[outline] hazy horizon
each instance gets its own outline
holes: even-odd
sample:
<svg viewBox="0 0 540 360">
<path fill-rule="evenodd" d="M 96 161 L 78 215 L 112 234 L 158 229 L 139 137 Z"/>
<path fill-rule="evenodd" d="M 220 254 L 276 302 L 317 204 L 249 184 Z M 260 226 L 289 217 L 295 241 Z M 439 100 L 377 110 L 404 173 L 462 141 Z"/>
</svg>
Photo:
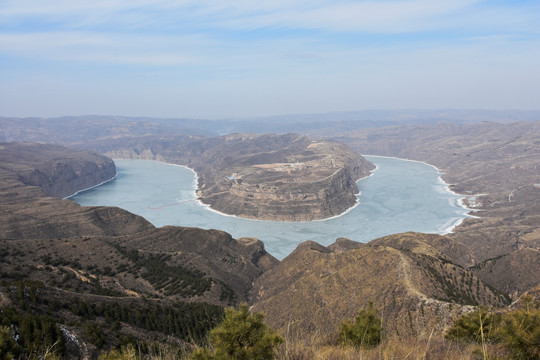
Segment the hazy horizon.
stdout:
<svg viewBox="0 0 540 360">
<path fill-rule="evenodd" d="M 225 4 L 206 1 L 134 0 L 98 1 L 66 0 L 47 2 L 32 0 L 0 0 L 0 116 L 39 117 L 77 116 L 91 114 L 169 118 L 225 119 L 370 110 L 437 109 L 537 110 L 540 90 L 540 3 L 533 1 L 424 0 L 380 1 L 229 1 Z"/>
<path fill-rule="evenodd" d="M 126 119 L 156 120 L 163 121 L 172 120 L 230 121 L 259 121 L 271 119 L 276 120 L 302 122 L 308 123 L 326 118 L 332 119 L 332 121 L 374 121 L 378 119 L 395 120 L 402 118 L 405 122 L 413 122 L 417 120 L 426 120 L 437 121 L 445 117 L 454 121 L 504 121 L 508 122 L 521 121 L 536 121 L 540 119 L 540 108 L 527 110 L 517 109 L 439 109 L 369 109 L 350 111 L 336 111 L 312 113 L 288 113 L 268 115 L 252 116 L 201 118 L 177 116 L 132 115 L 116 114 L 99 114 L 95 113 L 79 114 L 66 114 L 51 116 L 34 115 L 30 116 L 6 115 L 0 112 L 0 118 L 29 119 L 82 119 L 86 118 L 97 119 L 105 119 L 109 118 Z"/>
</svg>

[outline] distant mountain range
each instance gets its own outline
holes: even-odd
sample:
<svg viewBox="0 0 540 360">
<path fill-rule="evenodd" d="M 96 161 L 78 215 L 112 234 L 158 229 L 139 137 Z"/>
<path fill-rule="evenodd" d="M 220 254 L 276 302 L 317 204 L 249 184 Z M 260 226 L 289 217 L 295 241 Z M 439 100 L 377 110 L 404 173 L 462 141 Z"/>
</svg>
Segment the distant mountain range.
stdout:
<svg viewBox="0 0 540 360">
<path fill-rule="evenodd" d="M 422 110 L 408 109 L 406 110 L 374 110 L 324 113 L 320 114 L 296 114 L 259 117 L 211 120 L 205 119 L 132 117 L 100 115 L 70 116 L 51 118 L 28 118 L 0 117 L 0 141 L 19 141 L 33 137 L 47 139 L 58 143 L 71 144 L 81 140 L 103 136 L 131 136 L 149 134 L 157 135 L 162 134 L 180 133 L 194 135 L 214 136 L 245 132 L 266 133 L 295 133 L 326 137 L 353 130 L 412 124 L 424 124 L 447 123 L 462 124 L 488 121 L 503 123 L 540 121 L 540 110 L 523 111 L 519 110 Z M 46 132 L 40 135 L 32 133 L 38 129 Z M 71 134 L 70 138 L 64 137 Z"/>
</svg>

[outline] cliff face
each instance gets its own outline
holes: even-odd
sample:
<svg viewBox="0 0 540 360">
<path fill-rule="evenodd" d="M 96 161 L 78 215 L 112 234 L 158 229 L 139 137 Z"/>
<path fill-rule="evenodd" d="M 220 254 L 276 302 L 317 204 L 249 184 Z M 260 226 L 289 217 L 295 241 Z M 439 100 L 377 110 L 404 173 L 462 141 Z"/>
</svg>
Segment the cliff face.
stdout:
<svg viewBox="0 0 540 360">
<path fill-rule="evenodd" d="M 368 175 L 375 166 L 342 144 L 328 141 L 316 141 L 304 136 L 294 134 L 280 135 L 234 134 L 215 138 L 180 137 L 172 140 L 157 140 L 150 138 L 142 138 L 113 143 L 106 142 L 96 145 L 97 149 L 112 157 L 157 160 L 186 165 L 197 171 L 199 177 L 197 193 L 202 202 L 223 213 L 249 218 L 286 221 L 306 221 L 331 217 L 341 214 L 356 203 L 357 186 L 356 181 L 360 178 Z"/>
<path fill-rule="evenodd" d="M 88 188 L 112 179 L 116 174 L 116 170 L 114 162 L 109 160 L 99 164 L 94 162 L 86 161 L 83 163 L 58 163 L 54 164 L 49 168 L 47 163 L 40 169 L 34 169 L 31 173 L 21 175 L 21 181 L 27 185 L 40 186 L 48 196 L 63 197 L 71 195 L 82 189 Z"/>
<path fill-rule="evenodd" d="M 63 197 L 68 196 L 76 192 L 96 185 L 111 179 L 117 174 L 114 162 L 107 157 L 86 151 L 70 149 L 54 145 L 41 145 L 29 143 L 15 143 L 11 144 L 3 143 L 0 155 L 8 168 L 17 174 L 17 179 L 27 186 L 35 186 L 41 188 L 46 196 Z"/>
<path fill-rule="evenodd" d="M 358 191 L 355 181 L 356 177 L 352 176 L 350 168 L 341 168 L 327 177 L 310 183 L 295 182 L 278 184 L 280 186 L 273 186 L 267 182 L 252 182 L 224 181 L 220 188 L 221 192 L 216 189 L 212 191 L 205 192 L 206 186 L 201 189 L 198 193 L 203 202 L 207 203 L 213 208 L 222 212 L 237 215 L 248 218 L 288 221 L 307 221 L 332 217 L 340 214 L 355 204 Z"/>
</svg>

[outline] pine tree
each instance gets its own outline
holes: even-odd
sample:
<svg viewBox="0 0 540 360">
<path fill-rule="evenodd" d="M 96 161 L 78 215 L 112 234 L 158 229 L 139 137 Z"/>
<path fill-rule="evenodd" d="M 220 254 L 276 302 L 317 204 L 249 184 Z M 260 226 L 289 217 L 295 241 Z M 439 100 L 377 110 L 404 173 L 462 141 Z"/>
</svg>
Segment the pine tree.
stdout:
<svg viewBox="0 0 540 360">
<path fill-rule="evenodd" d="M 205 360 L 209 359 L 222 360 L 266 360 L 273 359 L 275 347 L 284 340 L 263 322 L 264 315 L 257 313 L 251 313 L 247 305 L 243 303 L 237 311 L 232 308 L 225 309 L 225 318 L 221 324 L 210 332 L 210 341 L 215 353 L 213 353 L 208 349 L 202 349 L 193 353 L 193 359 L 198 360 Z"/>
<path fill-rule="evenodd" d="M 338 338 L 338 342 L 343 345 L 347 345 L 357 347 L 372 347 L 377 345 L 380 343 L 382 336 L 382 320 L 377 316 L 378 310 L 373 307 L 373 303 L 370 303 L 367 309 L 360 310 L 357 317 L 352 322 L 351 320 L 342 322 Z"/>
</svg>

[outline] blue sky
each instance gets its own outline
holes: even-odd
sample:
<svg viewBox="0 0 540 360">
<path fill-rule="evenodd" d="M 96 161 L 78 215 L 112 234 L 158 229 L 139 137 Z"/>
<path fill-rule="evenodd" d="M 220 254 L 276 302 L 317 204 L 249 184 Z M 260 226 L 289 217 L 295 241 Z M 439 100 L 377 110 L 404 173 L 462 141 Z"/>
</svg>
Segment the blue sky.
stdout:
<svg viewBox="0 0 540 360">
<path fill-rule="evenodd" d="M 540 109 L 540 1 L 410 0 L 334 1 L 306 0 L 209 1 L 205 0 L 0 0 L 0 116 L 50 116 L 96 114 L 168 117 L 220 118 L 374 109 L 437 108 L 475 109 Z"/>
</svg>

